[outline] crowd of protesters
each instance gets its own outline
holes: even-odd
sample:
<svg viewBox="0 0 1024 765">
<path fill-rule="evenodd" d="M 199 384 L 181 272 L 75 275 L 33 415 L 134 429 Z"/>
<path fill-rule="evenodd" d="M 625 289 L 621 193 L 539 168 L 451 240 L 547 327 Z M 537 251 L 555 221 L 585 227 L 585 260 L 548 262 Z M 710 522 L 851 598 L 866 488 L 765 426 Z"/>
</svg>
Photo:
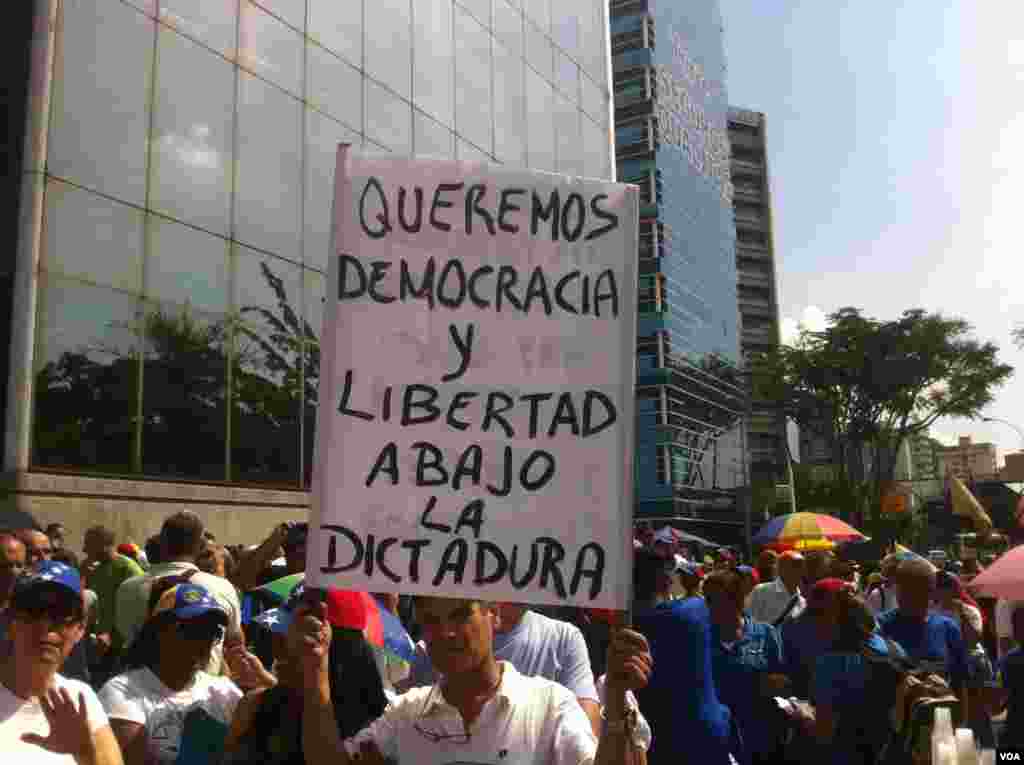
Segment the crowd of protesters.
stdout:
<svg viewBox="0 0 1024 765">
<path fill-rule="evenodd" d="M 1015 641 L 1024 638 L 1024 609 L 1012 602 L 975 602 L 965 585 L 975 570 L 938 569 L 918 556 L 891 554 L 871 567 L 841 560 L 829 551 L 764 551 L 748 565 L 727 550 L 705 555 L 677 542 L 670 529 L 646 530 L 635 539 L 631 625 L 616 612 L 378 594 L 380 605 L 400 619 L 416 644 L 412 657 L 404 662 L 370 644 L 364 633 L 336 616 L 345 609 L 344 592 L 307 592 L 299 582 L 282 604 L 267 595 L 264 585 L 304 570 L 308 527 L 300 523 L 281 524 L 258 546 L 225 546 L 208 533 L 198 515 L 185 511 L 168 516 L 159 534 L 139 545 L 100 525 L 86 530 L 80 556 L 70 549 L 64 527 L 0 530 L 0 750 L 27 764 L 158 765 L 349 763 L 481 764 L 546 763 L 758 765 L 762 763 L 894 763 L 924 761 L 934 710 L 947 707 L 956 723 L 972 730 L 979 747 L 1024 745 L 1024 657 Z"/>
</svg>

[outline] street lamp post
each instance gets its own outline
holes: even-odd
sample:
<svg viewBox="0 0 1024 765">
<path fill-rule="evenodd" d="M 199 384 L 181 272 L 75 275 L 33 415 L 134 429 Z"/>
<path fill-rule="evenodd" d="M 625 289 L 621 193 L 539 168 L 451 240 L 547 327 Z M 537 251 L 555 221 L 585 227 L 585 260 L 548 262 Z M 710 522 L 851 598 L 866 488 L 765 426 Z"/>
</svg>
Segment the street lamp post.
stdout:
<svg viewBox="0 0 1024 765">
<path fill-rule="evenodd" d="M 983 417 L 981 421 L 988 423 L 999 423 L 1007 426 L 1016 431 L 1022 442 L 1022 448 L 1024 448 L 1024 430 L 1009 421 L 998 418 L 988 417 Z"/>
</svg>

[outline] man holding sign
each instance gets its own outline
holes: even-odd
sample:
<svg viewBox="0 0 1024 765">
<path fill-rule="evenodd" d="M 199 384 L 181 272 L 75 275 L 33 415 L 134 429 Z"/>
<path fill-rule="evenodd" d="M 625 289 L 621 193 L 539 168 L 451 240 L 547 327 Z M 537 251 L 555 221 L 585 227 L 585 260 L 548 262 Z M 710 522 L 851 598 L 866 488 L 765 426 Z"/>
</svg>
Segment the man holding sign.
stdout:
<svg viewBox="0 0 1024 765">
<path fill-rule="evenodd" d="M 626 699 L 626 692 L 645 686 L 653 666 L 645 638 L 636 632 L 619 630 L 610 647 L 603 729 L 598 742 L 582 709 L 571 692 L 552 681 L 520 675 L 509 662 L 499 662 L 494 658 L 493 637 L 500 618 L 493 603 L 428 597 L 417 599 L 417 611 L 432 662 L 445 679 L 432 686 L 413 689 L 397 698 L 377 720 L 349 741 L 342 742 L 337 733 L 327 664 L 331 635 L 322 604 L 307 604 L 296 614 L 302 631 L 304 684 L 303 751 L 308 765 L 383 765 L 384 759 L 402 765 L 622 765 L 645 765 L 646 757 L 635 735 L 636 717 Z"/>
<path fill-rule="evenodd" d="M 636 187 L 466 162 L 358 156 L 342 145 L 335 174 L 334 241 L 322 338 L 316 474 L 307 573 L 311 586 L 482 600 L 627 609 L 632 503 L 638 191 Z"/>
</svg>

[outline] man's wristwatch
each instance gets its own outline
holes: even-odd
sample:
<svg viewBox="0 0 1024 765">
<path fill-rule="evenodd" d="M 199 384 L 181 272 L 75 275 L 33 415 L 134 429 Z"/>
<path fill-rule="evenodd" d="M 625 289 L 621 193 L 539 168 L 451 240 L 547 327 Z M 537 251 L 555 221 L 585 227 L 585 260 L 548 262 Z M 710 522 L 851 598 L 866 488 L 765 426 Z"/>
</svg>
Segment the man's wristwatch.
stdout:
<svg viewBox="0 0 1024 765">
<path fill-rule="evenodd" d="M 601 716 L 606 731 L 610 733 L 619 734 L 628 734 L 632 736 L 636 730 L 637 726 L 637 714 L 635 708 L 629 707 L 621 718 L 616 720 L 612 720 L 607 717 L 602 707 Z"/>
</svg>

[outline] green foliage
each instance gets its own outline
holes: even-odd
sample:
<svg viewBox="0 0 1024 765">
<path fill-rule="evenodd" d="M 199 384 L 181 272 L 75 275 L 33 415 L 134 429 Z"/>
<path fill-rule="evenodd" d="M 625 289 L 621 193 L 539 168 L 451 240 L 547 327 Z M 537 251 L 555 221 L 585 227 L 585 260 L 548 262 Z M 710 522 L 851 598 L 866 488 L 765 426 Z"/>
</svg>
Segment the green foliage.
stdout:
<svg viewBox="0 0 1024 765">
<path fill-rule="evenodd" d="M 877 509 L 883 483 L 893 478 L 896 454 L 907 436 L 925 430 L 941 417 L 978 418 L 993 399 L 994 391 L 1010 379 L 1014 369 L 998 360 L 998 347 L 990 342 L 982 343 L 971 336 L 972 328 L 965 320 L 917 309 L 907 310 L 896 320 L 882 321 L 865 316 L 858 308 L 843 308 L 829 316 L 829 326 L 822 332 L 803 331 L 794 346 L 784 346 L 753 361 L 757 396 L 781 402 L 785 415 L 812 432 L 827 439 L 842 478 L 851 490 L 867 479 L 873 487 L 871 505 Z"/>
</svg>

